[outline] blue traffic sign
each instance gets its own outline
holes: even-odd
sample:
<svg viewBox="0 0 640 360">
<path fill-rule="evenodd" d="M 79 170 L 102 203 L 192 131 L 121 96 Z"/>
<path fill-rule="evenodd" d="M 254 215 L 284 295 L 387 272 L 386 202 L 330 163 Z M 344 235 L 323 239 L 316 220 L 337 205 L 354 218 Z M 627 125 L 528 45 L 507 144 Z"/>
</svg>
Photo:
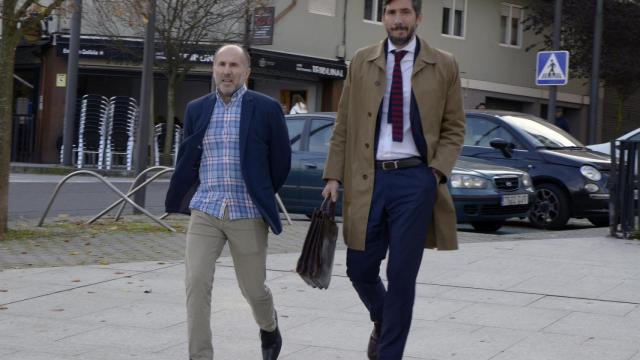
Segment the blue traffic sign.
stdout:
<svg viewBox="0 0 640 360">
<path fill-rule="evenodd" d="M 568 81 L 569 61 L 569 55 L 568 51 L 542 51 L 537 53 L 536 78 L 536 85 L 542 86 L 555 85 L 566 85 Z"/>
</svg>

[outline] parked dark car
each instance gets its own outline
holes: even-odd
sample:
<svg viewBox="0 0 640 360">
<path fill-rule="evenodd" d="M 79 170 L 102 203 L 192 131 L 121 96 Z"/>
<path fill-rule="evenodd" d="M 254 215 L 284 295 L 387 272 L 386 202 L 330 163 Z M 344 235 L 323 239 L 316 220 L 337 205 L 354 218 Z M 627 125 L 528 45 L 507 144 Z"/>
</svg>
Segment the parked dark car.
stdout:
<svg viewBox="0 0 640 360">
<path fill-rule="evenodd" d="M 540 228 L 563 229 L 570 218 L 586 218 L 596 226 L 608 226 L 609 195 L 607 185 L 611 165 L 609 156 L 588 149 L 570 134 L 542 119 L 531 115 L 504 111 L 472 110 L 466 112 L 466 131 L 463 155 L 485 160 L 494 164 L 517 168 L 527 172 L 532 176 L 536 192 L 536 196 L 529 218 L 532 223 Z"/>
<path fill-rule="evenodd" d="M 494 165 L 482 160 L 460 158 L 456 164 L 448 185 L 456 207 L 458 222 L 469 222 L 476 229 L 484 231 L 494 231 L 499 229 L 509 217 L 526 217 L 533 201 L 534 192 L 531 179 L 527 173 L 519 170 Z M 318 207 L 322 199 L 321 192 L 324 186 L 322 175 L 335 119 L 335 113 L 313 113 L 286 116 L 292 147 L 292 161 L 291 172 L 285 184 L 279 193 L 287 210 L 293 213 L 311 214 L 314 208 Z M 337 212 L 341 215 L 341 201 L 337 207 Z"/>
</svg>

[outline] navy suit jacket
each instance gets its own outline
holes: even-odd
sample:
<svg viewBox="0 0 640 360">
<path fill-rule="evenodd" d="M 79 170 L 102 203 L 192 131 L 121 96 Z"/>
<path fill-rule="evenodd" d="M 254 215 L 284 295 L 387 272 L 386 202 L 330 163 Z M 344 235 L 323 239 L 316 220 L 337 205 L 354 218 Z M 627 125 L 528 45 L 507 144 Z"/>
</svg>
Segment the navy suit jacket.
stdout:
<svg viewBox="0 0 640 360">
<path fill-rule="evenodd" d="M 241 172 L 249 194 L 265 221 L 276 235 L 283 231 L 275 195 L 284 183 L 290 170 L 291 152 L 288 133 L 281 107 L 274 99 L 253 91 L 249 90 L 243 95 L 240 122 L 240 156 Z M 199 170 L 202 153 L 203 140 L 211 119 L 216 100 L 215 92 L 192 101 L 187 106 L 184 124 L 184 136 L 180 146 L 175 170 L 171 179 L 165 202 L 166 213 L 177 213 L 190 214 L 189 204 L 200 183 Z"/>
</svg>

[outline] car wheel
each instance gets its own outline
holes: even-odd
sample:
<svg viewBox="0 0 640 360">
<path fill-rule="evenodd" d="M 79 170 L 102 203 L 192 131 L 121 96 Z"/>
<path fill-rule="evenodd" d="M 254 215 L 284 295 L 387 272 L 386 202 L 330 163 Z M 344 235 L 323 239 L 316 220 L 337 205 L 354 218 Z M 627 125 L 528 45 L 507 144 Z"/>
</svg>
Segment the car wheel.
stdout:
<svg viewBox="0 0 640 360">
<path fill-rule="evenodd" d="M 503 226 L 505 222 L 503 221 L 483 221 L 481 222 L 471 222 L 471 224 L 475 230 L 479 231 L 488 232 L 494 232 L 498 230 Z"/>
<path fill-rule="evenodd" d="M 594 226 L 599 227 L 605 227 L 609 226 L 609 218 L 608 216 L 606 217 L 589 217 L 588 219 Z"/>
<path fill-rule="evenodd" d="M 534 203 L 529 215 L 529 219 L 536 227 L 555 230 L 563 229 L 570 218 L 569 200 L 565 192 L 557 185 L 546 183 L 536 185 L 536 191 Z"/>
</svg>

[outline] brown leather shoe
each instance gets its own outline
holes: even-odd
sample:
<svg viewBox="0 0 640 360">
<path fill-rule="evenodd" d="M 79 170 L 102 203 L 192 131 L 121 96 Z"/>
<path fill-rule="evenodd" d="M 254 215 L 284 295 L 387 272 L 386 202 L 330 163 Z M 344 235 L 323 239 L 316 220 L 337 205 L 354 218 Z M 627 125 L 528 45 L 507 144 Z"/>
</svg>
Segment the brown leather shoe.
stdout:
<svg viewBox="0 0 640 360">
<path fill-rule="evenodd" d="M 368 345 L 367 352 L 368 359 L 373 360 L 377 360 L 378 356 L 377 349 L 378 342 L 381 332 L 381 323 L 377 322 L 374 322 L 374 328 L 371 333 Z"/>
</svg>

